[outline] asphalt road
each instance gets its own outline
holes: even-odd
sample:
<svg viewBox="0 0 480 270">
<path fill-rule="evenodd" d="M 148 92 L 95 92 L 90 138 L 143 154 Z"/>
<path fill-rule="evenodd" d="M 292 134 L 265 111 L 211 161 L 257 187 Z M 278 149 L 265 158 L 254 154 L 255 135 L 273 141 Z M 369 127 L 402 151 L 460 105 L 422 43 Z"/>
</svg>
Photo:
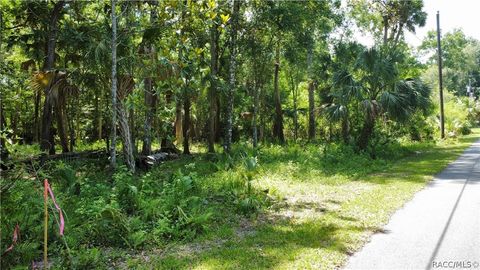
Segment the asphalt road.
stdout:
<svg viewBox="0 0 480 270">
<path fill-rule="evenodd" d="M 410 201 L 393 215 L 389 222 L 384 228 L 384 232 L 373 235 L 370 242 L 365 245 L 362 249 L 351 257 L 345 269 L 473 269 L 480 269 L 480 141 L 476 141 L 459 159 L 452 163 Z"/>
</svg>

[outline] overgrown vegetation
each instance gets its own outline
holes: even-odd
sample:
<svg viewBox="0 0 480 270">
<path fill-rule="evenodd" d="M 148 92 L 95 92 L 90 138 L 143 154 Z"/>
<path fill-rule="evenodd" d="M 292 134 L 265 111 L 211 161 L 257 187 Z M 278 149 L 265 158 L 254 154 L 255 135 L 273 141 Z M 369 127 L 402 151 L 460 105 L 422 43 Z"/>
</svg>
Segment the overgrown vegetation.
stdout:
<svg viewBox="0 0 480 270">
<path fill-rule="evenodd" d="M 80 269 L 91 268 L 121 267 L 125 268 L 136 267 L 149 263 L 146 259 L 153 260 L 157 268 L 202 268 L 243 269 L 278 267 L 289 268 L 322 266 L 328 268 L 340 265 L 348 254 L 359 248 L 369 234 L 378 230 L 392 212 L 426 183 L 434 173 L 440 170 L 478 136 L 478 129 L 472 136 L 437 144 L 427 143 L 390 144 L 380 150 L 374 160 L 369 154 L 356 154 L 352 147 L 342 144 L 271 146 L 259 149 L 254 157 L 252 149 L 238 145 L 230 155 L 184 157 L 179 160 L 167 162 L 148 172 L 132 174 L 123 166 L 113 174 L 106 167 L 105 161 L 50 162 L 38 168 L 38 179 L 26 167 L 10 174 L 1 180 L 2 192 L 2 218 L 2 242 L 9 243 L 14 225 L 19 224 L 22 237 L 13 250 L 2 257 L 2 267 L 30 265 L 42 258 L 42 192 L 40 179 L 49 178 L 66 217 L 65 237 L 61 238 L 56 231 L 55 211 L 50 213 L 50 255 L 54 266 Z M 182 245 L 192 252 L 182 253 Z M 314 256 L 318 250 L 323 256 Z"/>
<path fill-rule="evenodd" d="M 275 194 L 283 199 L 268 210 L 261 217 L 240 225 L 235 233 L 220 234 L 221 241 L 199 240 L 186 253 L 184 247 L 150 251 L 149 256 L 127 255 L 127 265 L 132 268 L 141 267 L 147 264 L 160 269 L 338 269 L 344 264 L 349 256 L 363 246 L 372 233 L 382 233 L 382 228 L 392 213 L 400 207 L 429 182 L 435 174 L 462 153 L 464 149 L 479 138 L 479 130 L 475 129 L 472 135 L 436 144 L 428 143 L 413 143 L 385 151 L 381 156 L 374 160 L 367 156 L 352 156 L 348 150 L 340 148 L 333 151 L 338 158 L 325 160 L 322 156 L 322 149 L 304 151 L 294 148 L 279 152 L 274 148 L 265 151 L 265 155 L 270 157 L 262 163 L 262 172 L 258 175 L 256 183 L 260 189 L 275 189 Z M 324 169 L 319 169 L 318 164 L 322 164 Z"/>
<path fill-rule="evenodd" d="M 268 194 L 253 188 L 251 183 L 256 175 L 255 171 L 257 167 L 256 159 L 247 153 L 239 150 L 231 157 L 216 157 L 211 162 L 208 157 L 188 157 L 161 165 L 148 172 L 134 175 L 128 171 L 126 167 L 120 167 L 113 175 L 103 162 L 82 161 L 72 162 L 50 162 L 41 167 L 33 166 L 38 172 L 38 178 L 26 167 L 7 174 L 1 179 L 2 193 L 2 216 L 9 219 L 2 219 L 2 231 L 10 233 L 2 235 L 2 242 L 8 243 L 11 236 L 10 229 L 19 223 L 21 230 L 21 240 L 14 250 L 2 258 L 2 267 L 15 264 L 26 265 L 41 258 L 43 204 L 41 179 L 49 178 L 66 217 L 67 228 L 63 240 L 56 234 L 50 235 L 51 253 L 60 257 L 56 264 L 82 269 L 87 266 L 81 260 L 95 260 L 98 247 L 128 248 L 136 250 L 146 247 L 161 247 L 173 241 L 189 241 L 225 222 L 224 218 L 234 219 L 236 214 L 240 216 L 248 216 L 256 213 L 268 205 L 270 201 Z M 53 231 L 55 220 L 53 212 L 49 227 Z M 84 254 L 85 249 L 93 248 L 92 253 Z M 67 253 L 67 247 L 71 247 L 71 254 Z"/>
<path fill-rule="evenodd" d="M 151 262 L 157 268 L 331 268 L 340 266 L 348 253 L 362 245 L 364 236 L 386 221 L 388 216 L 468 144 L 466 137 L 480 123 L 480 102 L 476 101 L 480 76 L 480 42 L 464 35 L 460 29 L 445 34 L 445 79 L 446 141 L 437 141 L 439 133 L 437 65 L 430 55 L 435 48 L 435 37 L 432 31 L 417 49 L 406 43 L 405 34 L 425 25 L 426 19 L 422 1 L 346 0 L 273 1 L 269 0 L 134 1 L 120 0 L 82 1 L 49 0 L 45 1 L 0 0 L 0 186 L 2 267 L 41 266 L 43 247 L 42 179 L 48 179 L 63 210 L 67 226 L 63 238 L 54 229 L 59 221 L 55 211 L 50 211 L 48 244 L 51 267 L 84 269 L 148 267 Z M 355 40 L 356 29 L 370 35 L 375 45 L 368 47 Z M 158 151 L 176 160 L 165 161 L 152 155 Z M 470 92 L 462 91 L 468 82 Z"/>
</svg>

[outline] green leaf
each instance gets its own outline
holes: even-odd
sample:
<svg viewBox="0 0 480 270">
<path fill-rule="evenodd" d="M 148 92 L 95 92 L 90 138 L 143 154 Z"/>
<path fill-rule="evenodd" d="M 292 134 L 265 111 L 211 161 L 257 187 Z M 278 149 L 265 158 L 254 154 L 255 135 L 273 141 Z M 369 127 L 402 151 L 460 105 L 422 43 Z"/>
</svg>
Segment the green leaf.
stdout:
<svg viewBox="0 0 480 270">
<path fill-rule="evenodd" d="M 229 21 L 230 17 L 230 15 L 228 14 L 224 15 L 222 14 L 220 15 L 221 17 L 222 23 L 225 24 Z"/>
</svg>

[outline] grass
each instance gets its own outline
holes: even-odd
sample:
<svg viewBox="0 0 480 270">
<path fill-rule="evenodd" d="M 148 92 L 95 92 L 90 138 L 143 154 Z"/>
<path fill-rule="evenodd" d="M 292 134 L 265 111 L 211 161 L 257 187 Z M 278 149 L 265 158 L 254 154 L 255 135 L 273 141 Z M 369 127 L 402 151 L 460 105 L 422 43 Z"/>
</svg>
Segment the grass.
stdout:
<svg viewBox="0 0 480 270">
<path fill-rule="evenodd" d="M 435 144 L 412 144 L 402 147 L 397 156 L 391 157 L 385 156 L 378 160 L 370 160 L 362 157 L 348 156 L 338 158 L 338 163 L 320 149 L 293 147 L 288 148 L 272 147 L 263 150 L 260 160 L 261 168 L 256 177 L 255 186 L 277 196 L 281 200 L 264 213 L 241 222 L 235 230 L 221 229 L 221 227 L 192 243 L 172 246 L 163 249 L 147 251 L 145 256 L 130 256 L 126 263 L 129 268 L 146 269 L 237 269 L 334 269 L 343 266 L 349 256 L 365 244 L 371 234 L 380 231 L 391 215 L 407 201 L 450 162 L 457 158 L 470 144 L 478 138 L 480 133 L 477 128 L 472 134 L 461 138 L 456 141 L 449 140 Z"/>
<path fill-rule="evenodd" d="M 379 149 L 377 159 L 371 159 L 369 155 L 355 153 L 348 145 L 298 144 L 283 146 L 263 146 L 256 155 L 259 166 L 249 167 L 254 151 L 246 145 L 234 145 L 233 156 L 196 154 L 160 164 L 149 171 L 132 175 L 120 168 L 114 174 L 106 167 L 107 161 L 92 162 L 88 161 L 53 162 L 45 164 L 39 172 L 39 179 L 49 178 L 66 217 L 66 232 L 63 239 L 70 247 L 71 253 L 67 254 L 62 240 L 52 231 L 49 244 L 51 261 L 54 267 L 86 269 L 333 269 L 341 267 L 350 255 L 361 247 L 373 232 L 379 232 L 394 211 L 398 209 L 472 142 L 480 136 L 480 129 L 475 129 L 471 135 L 437 143 L 413 143 L 391 144 L 385 149 Z M 2 266 L 22 267 L 41 260 L 42 211 L 41 182 L 25 168 L 11 177 L 17 177 L 14 183 L 1 197 L 3 219 L 0 228 L 8 233 L 17 222 L 22 228 L 23 238 L 13 251 L 2 259 Z M 21 156 L 36 152 L 35 147 L 24 147 L 15 152 Z M 10 233 L 2 235 L 2 240 L 8 242 Z M 1 179 L 0 185 L 4 184 L 9 179 Z"/>
</svg>

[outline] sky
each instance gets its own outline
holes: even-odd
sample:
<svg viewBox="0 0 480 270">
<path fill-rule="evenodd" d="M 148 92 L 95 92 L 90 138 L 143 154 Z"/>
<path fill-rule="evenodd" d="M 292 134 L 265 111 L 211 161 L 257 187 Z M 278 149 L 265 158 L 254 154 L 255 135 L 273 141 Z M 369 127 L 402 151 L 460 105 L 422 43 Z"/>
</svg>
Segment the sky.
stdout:
<svg viewBox="0 0 480 270">
<path fill-rule="evenodd" d="M 411 33 L 406 34 L 406 40 L 410 45 L 418 46 L 426 35 L 428 31 L 436 29 L 436 14 L 438 10 L 440 13 L 440 23 L 441 33 L 443 34 L 457 28 L 462 28 L 462 29 L 466 35 L 480 40 L 480 0 L 424 0 L 424 11 L 426 11 L 428 15 L 425 27 L 417 29 L 415 34 Z"/>
</svg>

